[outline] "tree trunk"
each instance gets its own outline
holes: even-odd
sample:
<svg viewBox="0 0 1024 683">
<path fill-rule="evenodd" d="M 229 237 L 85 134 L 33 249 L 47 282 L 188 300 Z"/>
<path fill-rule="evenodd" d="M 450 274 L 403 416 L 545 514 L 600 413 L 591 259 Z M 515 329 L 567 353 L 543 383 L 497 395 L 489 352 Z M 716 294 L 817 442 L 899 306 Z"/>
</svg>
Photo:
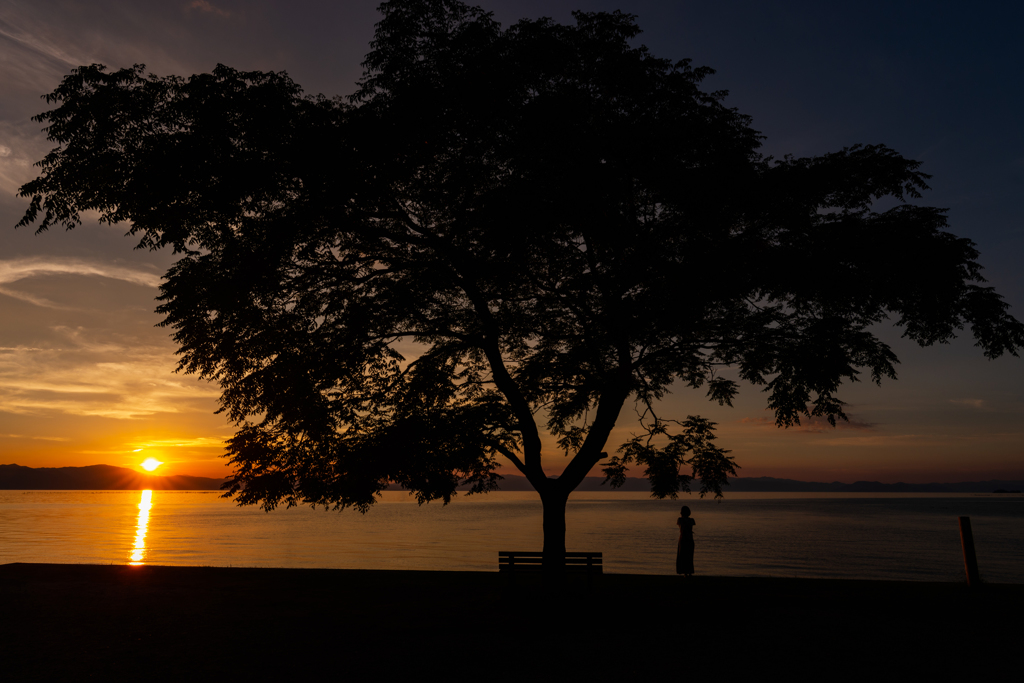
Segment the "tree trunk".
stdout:
<svg viewBox="0 0 1024 683">
<path fill-rule="evenodd" d="M 563 492 L 556 482 L 549 482 L 548 490 L 541 492 L 541 498 L 543 509 L 543 566 L 545 574 L 563 574 L 565 567 L 565 533 L 566 529 L 565 518 L 565 511 L 569 492 Z"/>
</svg>

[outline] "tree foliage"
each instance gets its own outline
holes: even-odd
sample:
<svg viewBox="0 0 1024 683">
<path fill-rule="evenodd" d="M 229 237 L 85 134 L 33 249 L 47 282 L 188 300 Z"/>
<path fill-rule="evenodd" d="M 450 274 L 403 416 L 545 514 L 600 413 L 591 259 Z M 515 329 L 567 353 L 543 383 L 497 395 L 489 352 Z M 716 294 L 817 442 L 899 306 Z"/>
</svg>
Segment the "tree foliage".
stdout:
<svg viewBox="0 0 1024 683">
<path fill-rule="evenodd" d="M 698 388 L 720 404 L 730 404 L 742 381 L 763 388 L 780 427 L 806 416 L 845 419 L 837 388 L 846 380 L 894 378 L 896 357 L 871 327 L 890 318 L 922 346 L 947 341 L 967 326 L 989 358 L 1021 348 L 1024 329 L 983 279 L 973 243 L 948 232 L 944 210 L 911 204 L 928 185 L 919 164 L 882 145 L 859 145 L 814 158 L 765 158 L 750 120 L 700 86 L 711 70 L 655 57 L 633 41 L 640 31 L 631 14 L 576 12 L 574 25 L 525 20 L 503 30 L 487 12 L 452 0 L 386 1 L 357 92 L 348 99 L 304 95 L 285 73 L 239 72 L 224 66 L 187 78 L 150 76 L 141 65 L 112 72 L 99 65 L 76 68 L 46 100 L 59 106 L 37 117 L 57 146 L 40 164 L 41 174 L 20 191 L 32 200 L 21 225 L 75 227 L 83 211 L 97 211 L 102 222 L 126 222 L 145 248 L 171 247 L 181 257 L 167 274 L 159 308 L 181 351 L 181 369 L 220 383 L 222 409 L 240 427 L 227 449 L 236 471 L 232 491 L 242 503 L 367 506 L 393 481 L 425 500 L 449 499 L 462 482 L 481 492 L 495 488 L 499 456 L 510 460 L 547 500 L 563 501 L 600 460 L 624 404 L 638 402 L 647 419 L 603 470 L 614 487 L 631 463 L 645 468 L 656 496 L 674 495 L 698 477 L 704 493 L 719 495 L 735 464 L 713 441 L 713 423 L 693 415 L 680 423 L 655 415 L 659 402 L 672 387 Z M 541 461 L 541 432 L 548 431 L 570 458 L 561 476 L 548 479 Z M 414 342 L 422 352 L 408 359 L 397 352 L 399 342 Z M 882 198 L 899 200 L 894 209 L 875 211 Z"/>
</svg>

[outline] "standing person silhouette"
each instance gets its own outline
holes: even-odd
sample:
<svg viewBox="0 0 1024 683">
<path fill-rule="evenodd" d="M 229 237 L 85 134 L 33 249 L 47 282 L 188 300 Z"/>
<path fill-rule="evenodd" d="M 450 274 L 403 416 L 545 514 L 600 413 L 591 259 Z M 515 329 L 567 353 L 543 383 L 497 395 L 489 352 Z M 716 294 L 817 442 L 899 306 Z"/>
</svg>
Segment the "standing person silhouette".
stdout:
<svg viewBox="0 0 1024 683">
<path fill-rule="evenodd" d="M 693 528 L 695 521 L 690 517 L 691 512 L 688 506 L 683 506 L 677 521 L 680 531 L 677 549 L 676 568 L 676 573 L 690 577 L 694 572 L 693 560 L 694 556 L 694 547 Z"/>
</svg>

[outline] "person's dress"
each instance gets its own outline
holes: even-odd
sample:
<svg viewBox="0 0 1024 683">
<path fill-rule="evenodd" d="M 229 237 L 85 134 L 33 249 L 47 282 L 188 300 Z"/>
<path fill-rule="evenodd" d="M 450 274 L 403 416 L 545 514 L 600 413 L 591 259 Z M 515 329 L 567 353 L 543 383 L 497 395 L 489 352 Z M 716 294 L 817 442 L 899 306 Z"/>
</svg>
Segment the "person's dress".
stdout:
<svg viewBox="0 0 1024 683">
<path fill-rule="evenodd" d="M 677 524 L 680 528 L 680 534 L 677 547 L 676 570 L 677 574 L 689 575 L 694 573 L 693 559 L 694 557 L 694 550 L 693 527 L 695 522 L 692 518 L 686 517 L 678 517 Z"/>
</svg>

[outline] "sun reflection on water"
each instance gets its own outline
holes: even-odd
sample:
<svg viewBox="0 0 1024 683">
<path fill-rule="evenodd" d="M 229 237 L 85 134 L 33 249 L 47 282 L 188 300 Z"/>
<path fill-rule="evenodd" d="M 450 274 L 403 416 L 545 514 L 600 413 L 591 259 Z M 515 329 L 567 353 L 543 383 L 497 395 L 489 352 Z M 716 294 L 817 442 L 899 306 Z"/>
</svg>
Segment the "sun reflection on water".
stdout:
<svg viewBox="0 0 1024 683">
<path fill-rule="evenodd" d="M 133 550 L 130 556 L 130 565 L 142 565 L 146 550 L 145 541 L 148 525 L 150 510 L 152 506 L 152 490 L 143 490 L 140 502 L 138 506 L 139 510 L 137 521 L 137 530 Z"/>
</svg>

